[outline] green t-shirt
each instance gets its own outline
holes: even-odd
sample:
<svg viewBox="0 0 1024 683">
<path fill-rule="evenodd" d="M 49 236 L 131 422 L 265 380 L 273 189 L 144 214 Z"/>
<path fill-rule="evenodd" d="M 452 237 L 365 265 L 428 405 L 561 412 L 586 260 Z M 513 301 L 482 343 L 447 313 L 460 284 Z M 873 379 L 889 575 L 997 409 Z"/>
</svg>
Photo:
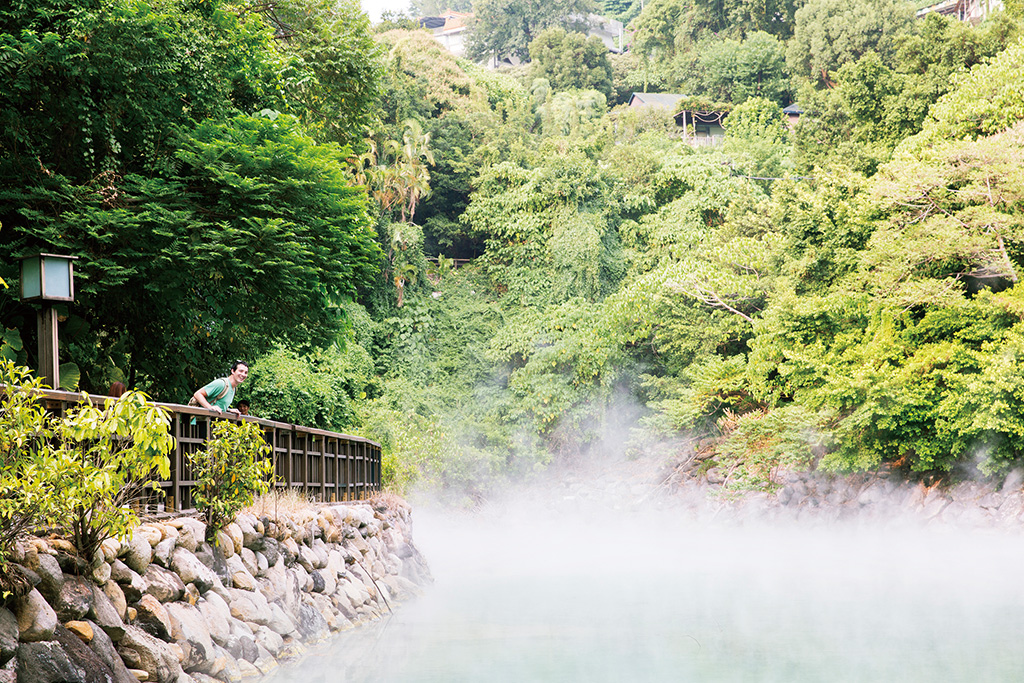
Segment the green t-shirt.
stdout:
<svg viewBox="0 0 1024 683">
<path fill-rule="evenodd" d="M 234 396 L 235 391 L 226 377 L 221 379 L 215 379 L 203 387 L 208 402 L 212 405 L 219 407 L 222 411 L 226 411 L 230 406 Z"/>
</svg>

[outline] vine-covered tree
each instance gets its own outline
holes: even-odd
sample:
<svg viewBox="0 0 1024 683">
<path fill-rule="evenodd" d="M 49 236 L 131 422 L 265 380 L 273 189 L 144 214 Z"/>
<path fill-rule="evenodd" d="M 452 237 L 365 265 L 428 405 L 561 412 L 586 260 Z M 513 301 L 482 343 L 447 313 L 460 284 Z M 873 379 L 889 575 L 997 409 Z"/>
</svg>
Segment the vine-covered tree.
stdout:
<svg viewBox="0 0 1024 683">
<path fill-rule="evenodd" d="M 475 60 L 494 58 L 501 59 L 511 56 L 526 59 L 529 55 L 529 45 L 545 28 L 558 27 L 571 31 L 585 30 L 589 23 L 588 15 L 596 10 L 593 0 L 480 0 L 474 7 L 474 17 L 466 53 Z"/>
<path fill-rule="evenodd" d="M 545 78 L 556 91 L 593 89 L 603 93 L 609 99 L 612 94 L 612 72 L 607 49 L 599 38 L 593 36 L 588 38 L 580 33 L 566 31 L 558 26 L 542 31 L 529 45 L 532 78 Z"/>
</svg>

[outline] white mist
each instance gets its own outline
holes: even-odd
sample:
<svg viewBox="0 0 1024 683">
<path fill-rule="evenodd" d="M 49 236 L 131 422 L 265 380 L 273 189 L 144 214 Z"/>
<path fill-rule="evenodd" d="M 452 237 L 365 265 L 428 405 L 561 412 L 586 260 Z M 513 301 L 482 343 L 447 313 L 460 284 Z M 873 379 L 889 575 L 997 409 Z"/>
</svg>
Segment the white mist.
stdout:
<svg viewBox="0 0 1024 683">
<path fill-rule="evenodd" d="M 451 513 L 420 504 L 415 510 L 415 542 L 431 563 L 436 582 L 421 599 L 397 608 L 395 615 L 377 625 L 342 635 L 297 665 L 284 668 L 274 682 L 466 683 L 743 681 L 816 682 L 992 682 L 1024 680 L 1024 581 L 1024 544 L 1017 535 L 913 527 L 867 528 L 856 524 L 782 527 L 750 522 L 694 521 L 674 510 L 618 509 L 623 500 L 583 500 L 549 491 L 539 496 L 492 504 L 477 512 Z"/>
</svg>

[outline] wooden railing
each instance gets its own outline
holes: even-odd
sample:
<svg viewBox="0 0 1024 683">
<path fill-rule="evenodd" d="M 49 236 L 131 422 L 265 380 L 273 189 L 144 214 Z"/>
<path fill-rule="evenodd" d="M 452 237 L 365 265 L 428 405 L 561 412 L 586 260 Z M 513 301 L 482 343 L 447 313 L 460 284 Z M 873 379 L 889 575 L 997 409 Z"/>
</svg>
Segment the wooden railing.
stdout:
<svg viewBox="0 0 1024 683">
<path fill-rule="evenodd" d="M 192 490 L 194 483 L 189 455 L 204 448 L 214 420 L 245 420 L 260 424 L 271 450 L 269 457 L 273 459 L 275 486 L 280 489 L 293 489 L 322 502 L 348 501 L 364 499 L 381 490 L 381 449 L 379 444 L 364 438 L 297 425 L 256 418 L 228 416 L 201 408 L 176 404 L 156 403 L 169 412 L 171 419 L 171 433 L 175 440 L 175 447 L 170 456 L 170 478 L 157 484 L 163 495 L 152 492 L 141 502 L 149 512 L 187 511 L 193 509 Z M 49 411 L 61 414 L 69 407 L 80 402 L 82 394 L 59 391 L 43 391 L 44 400 Z M 91 396 L 92 402 L 102 404 L 107 396 Z"/>
</svg>

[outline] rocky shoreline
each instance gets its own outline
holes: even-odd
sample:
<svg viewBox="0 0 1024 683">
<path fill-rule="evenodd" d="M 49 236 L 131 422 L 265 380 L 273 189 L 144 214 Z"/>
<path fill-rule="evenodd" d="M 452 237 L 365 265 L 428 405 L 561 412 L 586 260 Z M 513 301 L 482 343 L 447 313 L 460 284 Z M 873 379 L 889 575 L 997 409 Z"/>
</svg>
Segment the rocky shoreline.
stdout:
<svg viewBox="0 0 1024 683">
<path fill-rule="evenodd" d="M 9 596 L 0 612 L 0 682 L 41 683 L 205 683 L 256 680 L 331 634 L 377 619 L 431 580 L 428 566 L 412 542 L 411 507 L 395 496 L 386 495 L 370 501 L 241 514 L 217 536 L 216 544 L 205 543 L 206 526 L 193 516 L 142 523 L 125 542 L 108 539 L 90 561 L 77 557 L 71 544 L 60 538 L 32 538 L 19 544 L 12 562 L 31 588 L 22 595 Z"/>
</svg>

